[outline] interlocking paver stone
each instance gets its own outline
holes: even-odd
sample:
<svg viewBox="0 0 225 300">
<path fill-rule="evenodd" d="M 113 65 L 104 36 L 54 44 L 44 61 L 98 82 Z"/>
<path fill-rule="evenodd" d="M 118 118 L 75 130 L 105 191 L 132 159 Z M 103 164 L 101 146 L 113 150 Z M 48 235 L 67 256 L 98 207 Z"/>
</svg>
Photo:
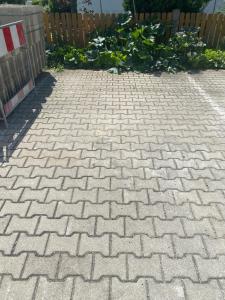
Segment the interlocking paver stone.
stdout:
<svg viewBox="0 0 225 300">
<path fill-rule="evenodd" d="M 36 94 L 31 94 L 9 118 L 9 129 L 0 125 L 0 299 L 7 300 L 71 299 L 82 300 L 156 300 L 167 299 L 182 300 L 220 300 L 225 299 L 225 160 L 224 132 L 225 128 L 225 71 L 209 71 L 197 74 L 162 74 L 158 76 L 147 74 L 125 73 L 119 76 L 100 71 L 73 70 L 60 73 L 48 73 L 36 83 Z M 10 147 L 8 158 L 4 157 L 4 146 Z M 19 136 L 17 144 L 12 143 L 15 136 Z"/>
</svg>

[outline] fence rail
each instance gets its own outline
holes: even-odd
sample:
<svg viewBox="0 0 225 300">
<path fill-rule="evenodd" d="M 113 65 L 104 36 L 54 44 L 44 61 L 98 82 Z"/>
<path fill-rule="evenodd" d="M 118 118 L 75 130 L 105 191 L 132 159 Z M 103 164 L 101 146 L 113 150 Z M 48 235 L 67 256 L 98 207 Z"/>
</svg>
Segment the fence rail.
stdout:
<svg viewBox="0 0 225 300">
<path fill-rule="evenodd" d="M 81 47 L 87 45 L 90 38 L 90 34 L 97 29 L 104 30 L 112 25 L 115 21 L 118 15 L 114 14 L 87 14 L 65 13 L 44 13 L 45 35 L 46 39 L 49 44 L 61 41 L 72 44 L 75 44 Z M 175 31 L 185 27 L 199 27 L 200 31 L 199 34 L 207 44 L 209 47 L 218 48 L 223 44 L 225 44 L 225 15 L 221 14 L 188 13 L 179 13 L 175 12 L 163 13 L 139 14 L 135 17 L 137 21 L 142 21 L 149 18 L 154 18 L 160 21 L 173 24 Z"/>
</svg>

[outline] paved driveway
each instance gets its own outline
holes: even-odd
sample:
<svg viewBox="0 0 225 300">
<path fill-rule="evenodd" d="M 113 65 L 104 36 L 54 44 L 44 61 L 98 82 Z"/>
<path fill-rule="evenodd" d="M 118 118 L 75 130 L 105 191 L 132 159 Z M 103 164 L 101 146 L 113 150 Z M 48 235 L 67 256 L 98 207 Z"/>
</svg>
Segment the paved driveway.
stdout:
<svg viewBox="0 0 225 300">
<path fill-rule="evenodd" d="M 225 72 L 207 72 L 191 75 L 184 73 L 173 75 L 166 74 L 159 76 L 131 74 L 116 76 L 102 72 L 80 71 L 66 71 L 60 74 L 45 75 L 40 81 L 34 94 L 23 103 L 9 119 L 10 125 L 8 130 L 0 129 L 0 176 L 0 300 L 7 300 L 162 300 L 192 299 L 201 300 L 214 300 L 225 299 L 225 105 Z"/>
</svg>

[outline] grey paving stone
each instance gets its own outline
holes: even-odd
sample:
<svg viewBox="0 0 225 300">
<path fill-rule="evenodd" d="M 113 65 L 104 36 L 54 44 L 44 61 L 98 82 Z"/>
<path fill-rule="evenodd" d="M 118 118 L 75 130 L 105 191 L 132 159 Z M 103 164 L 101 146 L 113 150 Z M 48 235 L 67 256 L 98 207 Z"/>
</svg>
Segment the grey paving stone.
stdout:
<svg viewBox="0 0 225 300">
<path fill-rule="evenodd" d="M 76 255 L 77 250 L 78 238 L 78 234 L 74 234 L 71 236 L 70 237 L 66 236 L 58 236 L 57 234 L 53 233 L 52 232 L 49 237 L 45 253 L 46 255 L 50 255 L 57 252 L 66 252 L 71 255 Z"/>
<path fill-rule="evenodd" d="M 44 202 L 47 194 L 48 193 L 48 189 L 47 188 L 42 190 L 33 190 L 29 188 L 25 188 L 24 190 L 23 188 L 23 191 L 20 201 L 35 200 L 39 202 Z M 17 189 L 16 191 L 18 191 Z"/>
<path fill-rule="evenodd" d="M 138 218 L 137 217 L 137 208 L 135 204 L 135 203 L 124 204 L 120 204 L 113 202 L 111 205 L 111 217 L 113 218 L 117 218 L 119 216 L 129 216 L 134 219 Z"/>
<path fill-rule="evenodd" d="M 0 251 L 4 253 L 2 254 L 8 255 L 10 254 L 12 250 L 17 237 L 17 233 L 12 234 L 7 236 L 8 235 L 0 235 Z"/>
<path fill-rule="evenodd" d="M 56 275 L 57 268 L 59 257 L 59 255 L 57 254 L 47 257 L 37 256 L 32 253 L 30 253 L 27 258 L 25 264 L 22 275 L 22 278 L 26 279 L 27 278 L 34 275 L 42 275 L 46 276 L 50 279 L 54 279 Z M 18 257 L 20 258 L 23 257 L 22 254 Z"/>
<path fill-rule="evenodd" d="M 153 277 L 157 280 L 162 280 L 162 276 L 160 264 L 160 260 L 159 255 L 155 255 L 149 258 L 137 258 L 132 255 L 128 255 L 128 276 L 129 280 L 135 280 L 139 278 L 140 277 Z"/>
<path fill-rule="evenodd" d="M 152 218 L 148 218 L 144 220 L 135 220 L 131 219 L 128 217 L 127 219 L 126 217 L 125 226 L 126 231 L 125 234 L 127 236 L 132 236 L 135 234 L 145 234 L 151 236 L 155 236 L 154 231 Z"/>
<path fill-rule="evenodd" d="M 115 276 L 120 278 L 120 280 L 125 280 L 126 278 L 126 258 L 125 254 L 122 254 L 117 257 L 103 257 L 99 254 L 95 254 L 95 261 L 93 273 L 93 279 L 96 280 L 100 279 L 103 276 Z"/>
<path fill-rule="evenodd" d="M 176 254 L 176 257 L 182 257 L 186 255 L 187 254 L 198 254 L 202 256 L 203 257 L 207 257 L 207 253 L 203 242 L 201 238 L 201 236 L 194 236 L 191 238 L 182 238 L 175 235 L 173 237 L 173 241 Z"/>
<path fill-rule="evenodd" d="M 25 202 L 18 203 L 9 201 L 5 201 L 4 205 L 1 208 L 0 212 L 0 216 L 9 215 L 17 215 L 23 217 L 25 216 L 28 210 L 30 203 L 29 201 Z"/>
<path fill-rule="evenodd" d="M 106 220 L 100 217 L 97 218 L 97 222 L 96 231 L 97 235 L 100 235 L 104 233 L 116 233 L 121 236 L 125 235 L 124 234 L 124 218 L 120 217 L 114 220 Z"/>
<path fill-rule="evenodd" d="M 81 276 L 87 280 L 90 279 L 91 274 L 92 256 L 93 255 L 89 254 L 83 257 L 70 257 L 66 254 L 62 254 L 60 263 L 59 267 L 58 276 L 59 279 L 63 279 L 68 276 L 70 275 L 74 276 L 77 275 Z"/>
<path fill-rule="evenodd" d="M 62 201 L 70 203 L 72 198 L 73 191 L 72 187 L 71 189 L 69 188 L 66 190 L 57 190 L 54 188 L 49 188 L 48 193 L 46 198 L 46 202 L 57 201 Z"/>
<path fill-rule="evenodd" d="M 30 236 L 25 233 L 20 233 L 20 234 L 14 246 L 14 250 L 13 253 L 15 254 L 19 254 L 25 252 L 35 252 L 39 255 L 43 255 L 44 253 L 47 242 L 48 237 L 47 233 L 44 234 L 40 236 Z"/>
<path fill-rule="evenodd" d="M 201 284 L 197 283 L 193 283 L 187 280 L 185 280 L 184 283 L 186 292 L 188 299 L 198 300 L 202 300 L 206 299 L 213 300 L 217 299 L 220 300 L 224 299 L 224 294 L 221 290 L 216 280 L 213 280 L 207 283 Z"/>
<path fill-rule="evenodd" d="M 112 256 L 116 256 L 121 253 L 131 253 L 137 256 L 141 256 L 142 255 L 141 246 L 141 241 L 140 236 L 137 235 L 133 237 L 118 237 L 117 235 L 113 234 L 112 237 L 112 246 L 111 254 Z"/>
<path fill-rule="evenodd" d="M 109 296 L 109 280 L 105 278 L 98 282 L 86 282 L 81 279 L 79 277 L 75 279 L 75 285 L 73 297 L 72 299 L 75 300 L 84 300 L 88 299 L 97 300 L 101 299 L 103 300 L 107 300 Z"/>
<path fill-rule="evenodd" d="M 35 289 L 37 278 L 34 277 L 29 279 L 25 281 L 17 280 L 11 280 L 13 279 L 9 277 L 11 276 L 4 276 L 1 283 L 0 290 L 0 299 L 5 300 L 18 300 L 22 299 L 24 300 L 28 300 L 32 299 Z"/>
<path fill-rule="evenodd" d="M 114 300 L 120 299 L 123 300 L 135 300 L 137 299 L 142 300 L 146 300 L 147 298 L 147 293 L 145 284 L 145 280 L 141 279 L 136 282 L 131 282 L 133 283 L 127 282 L 122 282 L 116 278 L 112 278 L 112 285 L 111 290 L 112 288 L 111 295 L 111 299 Z"/>
<path fill-rule="evenodd" d="M 23 191 L 23 188 L 22 188 L 15 190 L 9 190 L 4 187 L 0 187 L 0 199 L 3 200 L 11 200 L 14 202 L 20 201 L 19 200 Z"/>
<path fill-rule="evenodd" d="M 68 225 L 66 230 L 66 234 L 69 235 L 73 234 L 74 233 L 87 233 L 90 235 L 94 235 L 95 225 L 96 221 L 95 217 L 91 217 L 87 219 L 75 219 L 74 217 L 70 217 L 69 220 Z"/>
<path fill-rule="evenodd" d="M 41 216 L 38 225 L 36 232 L 36 234 L 41 234 L 45 232 L 55 232 L 61 235 L 65 234 L 68 220 L 68 217 L 65 216 L 58 219 L 50 218 L 45 217 L 47 216 Z"/>
<path fill-rule="evenodd" d="M 30 218 L 21 218 L 15 215 L 11 218 L 11 219 L 7 228 L 6 233 L 7 234 L 9 234 L 15 232 L 25 232 L 29 234 L 34 234 L 35 229 L 38 221 L 38 217 L 37 216 Z"/>
<path fill-rule="evenodd" d="M 109 242 L 110 242 L 108 233 L 100 237 L 93 237 L 89 236 L 86 234 L 81 234 L 81 236 L 79 248 L 79 255 L 83 256 L 84 255 L 87 253 L 92 253 L 97 252 L 101 253 L 105 256 L 109 256 Z"/>
<path fill-rule="evenodd" d="M 138 202 L 142 202 L 147 204 L 149 201 L 148 197 L 148 193 L 147 190 L 135 191 L 130 191 L 125 189 L 124 192 L 124 202 L 127 203 L 134 201 Z"/>
<path fill-rule="evenodd" d="M 14 278 L 17 279 L 19 278 L 25 262 L 27 253 L 24 253 L 19 256 L 7 256 L 0 254 L 0 273 L 1 275 L 5 274 L 10 275 Z"/>
<path fill-rule="evenodd" d="M 150 299 L 158 300 L 165 299 L 169 299 L 180 300 L 185 299 L 185 291 L 183 286 L 180 280 L 177 279 L 170 283 L 157 283 L 153 280 L 152 279 L 148 279 L 147 282 L 149 294 Z"/>
<path fill-rule="evenodd" d="M 223 256 L 219 256 L 218 258 L 214 259 L 205 259 L 199 256 L 195 256 L 196 263 L 198 268 L 200 279 L 204 282 L 208 281 L 209 279 L 216 278 L 224 278 L 225 274 L 225 267 L 224 269 L 225 263 L 225 257 Z"/>
<path fill-rule="evenodd" d="M 184 228 L 187 234 L 187 236 L 194 236 L 195 234 L 206 235 L 213 237 L 215 237 L 215 233 L 211 224 L 209 221 L 209 219 L 205 218 L 207 219 L 197 220 L 187 220 L 185 219 L 183 220 Z"/>
<path fill-rule="evenodd" d="M 27 213 L 27 217 L 31 217 L 37 215 L 45 215 L 49 217 L 53 217 L 56 205 L 56 202 L 46 203 L 39 203 L 35 201 L 32 201 L 31 205 Z M 29 205 L 29 202 L 28 203 Z"/>
<path fill-rule="evenodd" d="M 102 216 L 104 218 L 109 218 L 109 204 L 108 202 L 97 204 L 86 202 L 85 203 L 84 208 L 83 217 L 86 218 L 93 216 Z"/>
<path fill-rule="evenodd" d="M 65 203 L 61 201 L 59 201 L 57 206 L 55 214 L 55 217 L 72 216 L 77 217 L 77 218 L 81 217 L 82 212 L 83 204 L 82 202 L 74 203 Z"/>
<path fill-rule="evenodd" d="M 154 221 L 155 226 L 156 230 L 156 235 L 160 237 L 164 235 L 165 234 L 175 234 L 179 236 L 185 236 L 182 224 L 180 219 L 178 218 L 171 220 L 162 220 L 158 218 L 155 218 Z"/>
<path fill-rule="evenodd" d="M 174 257 L 174 253 L 172 241 L 171 236 L 167 235 L 165 235 L 162 237 L 156 238 L 145 236 L 142 237 L 143 248 L 143 252 L 144 256 L 150 256 L 156 253 L 165 254 L 166 254 L 171 257 Z"/>
<path fill-rule="evenodd" d="M 170 281 L 174 278 L 179 277 L 191 279 L 193 281 L 198 281 L 198 276 L 192 256 L 189 255 L 179 259 L 173 259 L 168 257 L 164 255 L 162 255 L 162 266 L 165 278 L 166 281 Z"/>
</svg>

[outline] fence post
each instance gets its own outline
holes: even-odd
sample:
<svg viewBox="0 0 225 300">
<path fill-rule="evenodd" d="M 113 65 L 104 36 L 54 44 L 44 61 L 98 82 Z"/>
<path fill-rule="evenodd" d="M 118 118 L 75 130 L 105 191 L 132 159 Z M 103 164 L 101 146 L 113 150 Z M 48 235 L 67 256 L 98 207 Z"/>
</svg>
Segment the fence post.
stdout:
<svg viewBox="0 0 225 300">
<path fill-rule="evenodd" d="M 181 13 L 179 9 L 174 9 L 172 12 L 172 23 L 173 21 L 172 33 L 176 33 L 178 29 L 179 24 L 180 14 Z"/>
</svg>

